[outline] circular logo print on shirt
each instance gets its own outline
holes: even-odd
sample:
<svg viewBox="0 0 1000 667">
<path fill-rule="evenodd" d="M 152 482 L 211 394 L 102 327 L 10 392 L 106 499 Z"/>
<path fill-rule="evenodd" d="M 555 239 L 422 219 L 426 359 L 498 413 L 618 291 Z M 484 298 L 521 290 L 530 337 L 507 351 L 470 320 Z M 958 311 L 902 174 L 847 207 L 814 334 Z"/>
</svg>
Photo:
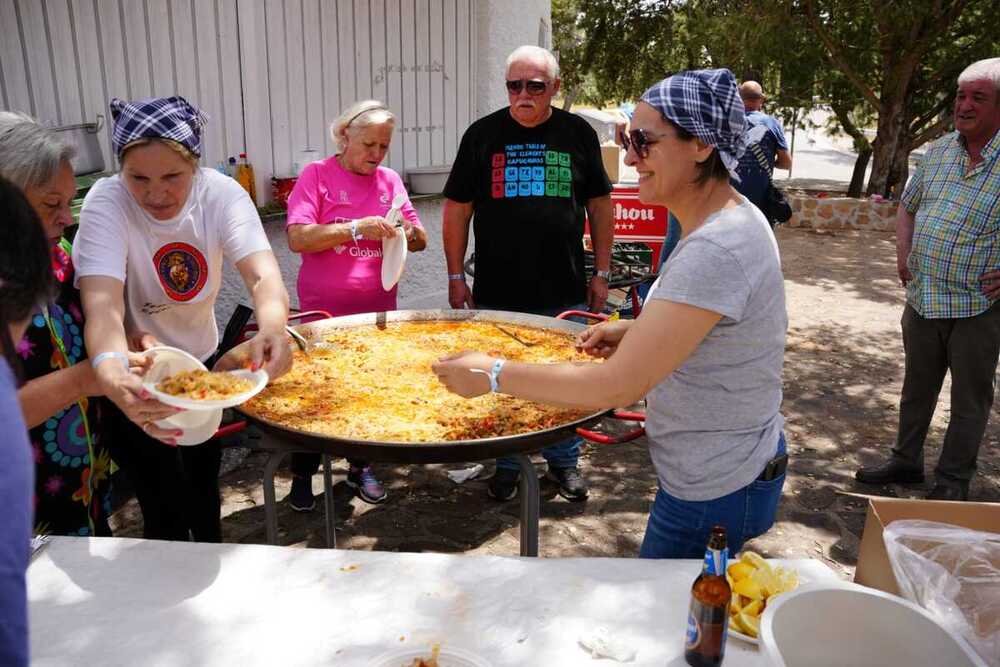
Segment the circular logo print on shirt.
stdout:
<svg viewBox="0 0 1000 667">
<path fill-rule="evenodd" d="M 169 298 L 178 301 L 188 301 L 197 296 L 207 281 L 208 267 L 203 254 L 196 248 L 186 243 L 176 242 L 161 247 L 154 255 L 153 262 L 160 282 Z"/>
</svg>

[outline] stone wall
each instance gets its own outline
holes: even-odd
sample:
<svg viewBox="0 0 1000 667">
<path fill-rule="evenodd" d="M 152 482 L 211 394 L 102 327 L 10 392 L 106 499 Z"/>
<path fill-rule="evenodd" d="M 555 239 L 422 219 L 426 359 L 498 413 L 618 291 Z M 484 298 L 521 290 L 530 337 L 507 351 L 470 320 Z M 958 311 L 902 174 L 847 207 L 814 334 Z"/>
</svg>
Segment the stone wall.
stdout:
<svg viewBox="0 0 1000 667">
<path fill-rule="evenodd" d="M 890 231 L 895 229 L 895 218 L 898 202 L 887 200 L 858 199 L 845 197 L 819 197 L 811 193 L 785 192 L 793 211 L 793 216 L 787 224 L 791 227 L 822 229 L 852 229 Z"/>
</svg>

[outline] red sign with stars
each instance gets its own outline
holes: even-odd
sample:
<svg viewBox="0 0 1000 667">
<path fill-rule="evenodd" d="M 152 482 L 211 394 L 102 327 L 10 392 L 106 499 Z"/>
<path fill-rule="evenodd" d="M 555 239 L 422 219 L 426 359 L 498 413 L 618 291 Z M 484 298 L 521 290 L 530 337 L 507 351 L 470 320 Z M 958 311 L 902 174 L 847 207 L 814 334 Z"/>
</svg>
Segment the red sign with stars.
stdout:
<svg viewBox="0 0 1000 667">
<path fill-rule="evenodd" d="M 667 207 L 643 204 L 639 199 L 637 185 L 614 185 L 611 195 L 613 212 L 615 242 L 643 243 L 652 249 L 652 269 L 656 270 L 656 264 L 668 228 L 668 212 Z M 587 248 L 591 248 L 589 220 L 585 227 L 584 243 Z"/>
</svg>

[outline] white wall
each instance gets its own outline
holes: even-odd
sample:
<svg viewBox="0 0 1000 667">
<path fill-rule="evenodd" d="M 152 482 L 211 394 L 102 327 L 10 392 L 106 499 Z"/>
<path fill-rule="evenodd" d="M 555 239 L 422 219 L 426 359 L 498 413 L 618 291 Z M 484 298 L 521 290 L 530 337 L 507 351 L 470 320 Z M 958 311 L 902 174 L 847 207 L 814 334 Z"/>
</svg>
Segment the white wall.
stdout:
<svg viewBox="0 0 1000 667">
<path fill-rule="evenodd" d="M 551 2 L 547 0 L 478 0 L 476 8 L 478 30 L 477 34 L 476 85 L 476 101 L 475 118 L 481 117 L 509 104 L 504 85 L 506 71 L 506 58 L 517 47 L 528 44 L 551 48 Z"/>
<path fill-rule="evenodd" d="M 270 199 L 270 176 L 290 176 L 302 150 L 312 148 L 323 158 L 334 151 L 326 127 L 349 103 L 374 96 L 384 101 L 397 116 L 396 138 L 385 163 L 402 174 L 410 167 L 451 164 L 462 133 L 474 117 L 474 84 L 478 0 L 44 0 L 0 0 L 0 109 L 23 111 L 52 126 L 94 121 L 99 114 L 108 116 L 107 105 L 112 96 L 132 100 L 151 96 L 182 95 L 210 116 L 204 142 L 203 164 L 210 166 L 245 151 L 256 168 L 259 203 Z M 108 128 L 99 136 L 107 170 L 115 170 Z"/>
</svg>

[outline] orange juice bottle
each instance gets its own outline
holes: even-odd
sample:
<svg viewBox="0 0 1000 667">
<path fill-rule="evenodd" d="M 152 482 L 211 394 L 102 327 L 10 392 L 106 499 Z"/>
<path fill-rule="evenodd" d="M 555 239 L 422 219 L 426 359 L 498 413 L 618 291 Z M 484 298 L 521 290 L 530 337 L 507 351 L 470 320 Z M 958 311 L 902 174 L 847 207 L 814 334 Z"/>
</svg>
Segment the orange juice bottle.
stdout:
<svg viewBox="0 0 1000 667">
<path fill-rule="evenodd" d="M 240 153 L 235 178 L 248 193 L 255 206 L 257 205 L 255 177 L 254 171 L 252 166 L 249 162 L 245 153 Z"/>
</svg>

